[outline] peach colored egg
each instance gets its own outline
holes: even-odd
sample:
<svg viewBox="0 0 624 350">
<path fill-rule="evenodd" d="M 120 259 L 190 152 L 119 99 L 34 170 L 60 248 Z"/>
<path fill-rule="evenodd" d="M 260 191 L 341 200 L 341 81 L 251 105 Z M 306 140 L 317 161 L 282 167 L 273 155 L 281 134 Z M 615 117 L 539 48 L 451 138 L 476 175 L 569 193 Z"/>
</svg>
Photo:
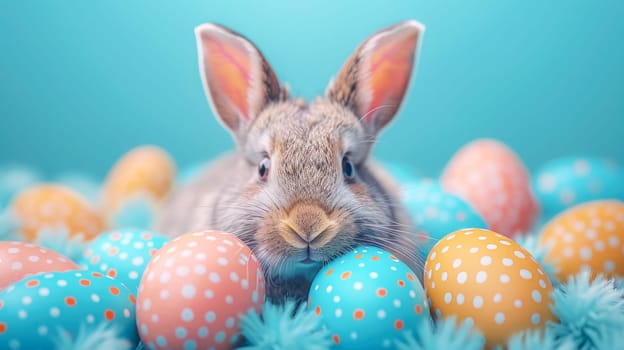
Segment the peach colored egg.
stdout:
<svg viewBox="0 0 624 350">
<path fill-rule="evenodd" d="M 462 198 L 471 204 L 483 217 L 491 229 L 507 236 L 512 237 L 519 233 L 524 233 L 530 231 L 538 213 L 538 207 L 531 190 L 530 178 L 522 162 L 507 146 L 495 140 L 481 139 L 472 142 L 460 149 L 449 162 L 441 178 L 442 185 L 445 190 Z"/>
<path fill-rule="evenodd" d="M 566 210 L 547 223 L 541 233 L 540 244 L 549 249 L 545 261 L 555 266 L 558 273 L 557 277 L 563 281 L 581 271 L 582 268 L 590 268 L 593 273 L 602 273 L 609 277 L 624 277 L 624 202 L 613 200 L 601 200 L 581 204 Z"/>
<path fill-rule="evenodd" d="M 163 150 L 155 146 L 142 146 L 132 150 L 126 154 L 117 162 L 108 175 L 103 188 L 103 203 L 105 210 L 109 213 L 113 212 L 120 208 L 124 201 L 136 196 L 143 195 L 149 196 L 153 200 L 157 202 L 161 201 L 171 190 L 174 180 L 176 172 L 176 168 L 174 162 L 168 154 Z"/>
<path fill-rule="evenodd" d="M 549 307 L 551 294 L 553 287 L 543 269 L 528 252 L 510 238 L 485 229 L 462 229 L 445 236 L 433 247 L 426 261 L 424 273 L 424 283 L 433 316 L 437 319 L 454 316 L 460 320 L 469 322 L 482 332 L 489 347 L 506 344 L 508 338 L 516 332 L 528 329 L 543 329 L 547 321 L 554 319 Z"/>
<path fill-rule="evenodd" d="M 174 349 L 199 348 L 232 349 L 240 341 L 239 316 L 251 310 L 259 311 L 265 296 L 264 276 L 258 260 L 249 248 L 238 238 L 230 234 L 218 231 L 205 231 L 185 234 L 174 239 L 163 246 L 153 257 L 145 270 L 139 286 L 137 304 L 137 321 L 140 337 L 149 349 Z"/>
<path fill-rule="evenodd" d="M 69 259 L 55 252 L 30 243 L 13 241 L 0 241 L 0 290 L 28 276 L 45 272 L 58 272 L 70 270 L 79 270 L 79 266 Z"/>
<path fill-rule="evenodd" d="M 44 184 L 32 187 L 23 191 L 16 196 L 12 203 L 12 209 L 20 224 L 20 231 L 26 240 L 35 241 L 42 229 L 61 230 L 66 229 L 70 238 L 80 234 L 86 240 L 90 240 L 105 230 L 105 222 L 101 215 L 79 194 L 63 186 L 50 184 Z"/>
</svg>

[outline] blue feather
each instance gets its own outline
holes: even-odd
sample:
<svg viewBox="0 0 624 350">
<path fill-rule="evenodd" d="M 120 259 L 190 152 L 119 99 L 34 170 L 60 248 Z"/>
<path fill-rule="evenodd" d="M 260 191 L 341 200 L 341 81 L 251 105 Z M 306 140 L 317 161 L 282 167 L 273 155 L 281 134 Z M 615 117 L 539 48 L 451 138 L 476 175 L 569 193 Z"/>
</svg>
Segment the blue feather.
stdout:
<svg viewBox="0 0 624 350">
<path fill-rule="evenodd" d="M 422 322 L 414 336 L 411 332 L 405 332 L 404 341 L 397 341 L 395 345 L 397 350 L 424 350 L 433 349 L 456 350 L 478 350 L 483 349 L 485 342 L 484 338 L 473 326 L 471 322 L 465 321 L 459 325 L 456 325 L 456 321 L 454 317 L 451 317 L 437 321 L 435 325 L 430 322 Z"/>
<path fill-rule="evenodd" d="M 624 333 L 624 291 L 616 288 L 614 280 L 607 280 L 601 274 L 594 278 L 589 270 L 585 269 L 577 275 L 569 278 L 566 284 L 562 285 L 552 293 L 553 307 L 553 312 L 561 322 L 553 330 L 556 337 L 573 342 L 576 349 L 614 349 Z"/>
<path fill-rule="evenodd" d="M 251 311 L 241 318 L 241 331 L 248 343 L 238 349 L 251 350 L 285 350 L 289 349 L 308 350 L 329 350 L 331 343 L 329 337 L 329 332 L 321 327 L 319 320 L 313 313 L 307 310 L 304 304 L 295 311 L 295 302 L 289 301 L 283 306 L 277 306 L 267 302 L 263 309 L 262 318 L 255 311 Z"/>
</svg>

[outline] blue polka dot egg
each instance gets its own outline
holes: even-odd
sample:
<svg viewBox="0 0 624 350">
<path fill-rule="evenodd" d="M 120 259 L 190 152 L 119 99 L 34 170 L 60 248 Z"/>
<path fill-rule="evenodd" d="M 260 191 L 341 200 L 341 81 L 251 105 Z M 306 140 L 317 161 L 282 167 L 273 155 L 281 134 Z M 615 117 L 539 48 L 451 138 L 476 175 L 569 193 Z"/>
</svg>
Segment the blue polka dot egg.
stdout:
<svg viewBox="0 0 624 350">
<path fill-rule="evenodd" d="M 457 196 L 446 192 L 438 182 L 427 179 L 405 183 L 401 192 L 401 199 L 416 227 L 424 232 L 426 236 L 420 244 L 421 256 L 426 257 L 433 246 L 443 237 L 449 233 L 464 228 L 488 228 L 487 224 L 479 213 L 469 204 Z"/>
<path fill-rule="evenodd" d="M 131 291 L 136 292 L 143 273 L 147 265 L 154 253 L 162 247 L 169 239 L 166 237 L 149 231 L 133 229 L 111 231 L 103 234 L 89 244 L 84 253 L 80 265 L 84 268 L 102 273 L 108 276 L 116 279 L 125 284 Z"/>
<path fill-rule="evenodd" d="M 542 221 L 546 222 L 561 212 L 578 204 L 600 199 L 613 199 L 624 200 L 624 170 L 612 160 L 598 157 L 566 157 L 550 161 L 535 173 L 534 191 L 540 203 L 542 212 Z"/>
<path fill-rule="evenodd" d="M 423 289 L 416 275 L 402 262 L 387 251 L 376 247 L 365 246 L 359 247 L 326 265 L 316 276 L 312 283 L 308 301 L 308 306 L 320 320 L 322 324 L 330 333 L 336 349 L 375 349 L 392 348 L 396 339 L 401 339 L 406 331 L 414 332 L 422 321 L 429 321 L 429 313 Z"/>
<path fill-rule="evenodd" d="M 79 339 L 84 339 L 96 332 L 107 330 L 106 334 L 119 340 L 115 348 L 126 349 L 135 347 L 138 342 L 138 337 L 135 320 L 135 297 L 122 283 L 97 272 L 77 271 L 66 271 L 34 275 L 21 280 L 4 289 L 0 294 L 0 349 L 24 350 L 33 349 L 78 348 Z M 71 344 L 77 344 L 63 346 L 58 344 Z"/>
</svg>

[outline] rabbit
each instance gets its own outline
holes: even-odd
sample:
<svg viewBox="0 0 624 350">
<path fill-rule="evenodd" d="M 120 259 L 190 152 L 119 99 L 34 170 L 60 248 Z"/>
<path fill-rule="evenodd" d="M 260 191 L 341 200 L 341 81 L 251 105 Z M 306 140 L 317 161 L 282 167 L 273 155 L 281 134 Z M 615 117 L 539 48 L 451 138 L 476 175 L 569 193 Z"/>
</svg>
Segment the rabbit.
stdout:
<svg viewBox="0 0 624 350">
<path fill-rule="evenodd" d="M 198 26 L 195 31 L 197 42 L 200 73 L 207 97 L 217 118 L 232 134 L 236 144 L 236 150 L 210 163 L 195 180 L 177 189 L 166 204 L 156 230 L 173 236 L 201 229 L 216 229 L 234 234 L 249 246 L 257 257 L 265 273 L 267 299 L 277 303 L 289 299 L 306 301 L 311 281 L 323 265 L 358 245 L 371 245 L 385 249 L 395 255 L 415 271 L 423 269 L 418 257 L 418 237 L 404 208 L 400 205 L 398 187 L 389 174 L 369 156 L 380 131 L 391 122 L 400 107 L 410 80 L 424 26 L 416 21 L 401 22 L 376 32 L 361 43 L 329 84 L 324 95 L 308 103 L 300 99 L 291 99 L 288 91 L 257 47 L 243 36 L 220 25 L 209 23 Z"/>
</svg>

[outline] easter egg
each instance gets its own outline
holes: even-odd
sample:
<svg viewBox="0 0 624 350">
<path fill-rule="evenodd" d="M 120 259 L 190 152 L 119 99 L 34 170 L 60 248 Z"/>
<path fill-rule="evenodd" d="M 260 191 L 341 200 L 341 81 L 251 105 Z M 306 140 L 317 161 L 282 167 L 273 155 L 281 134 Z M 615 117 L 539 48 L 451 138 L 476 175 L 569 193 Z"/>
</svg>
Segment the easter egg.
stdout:
<svg viewBox="0 0 624 350">
<path fill-rule="evenodd" d="M 136 292 L 143 273 L 148 263 L 157 250 L 161 248 L 169 239 L 165 236 L 148 231 L 135 229 L 126 229 L 124 230 L 117 230 L 108 232 L 101 235 L 87 246 L 83 254 L 83 258 L 80 262 L 81 266 L 92 271 L 98 271 L 118 280 L 128 287 L 131 291 Z"/>
<path fill-rule="evenodd" d="M 102 192 L 104 209 L 112 216 L 127 200 L 137 196 L 146 196 L 155 202 L 161 202 L 171 190 L 175 177 L 176 170 L 174 162 L 166 152 L 155 146 L 142 146 L 132 150 L 121 158 L 114 166 L 107 176 Z"/>
<path fill-rule="evenodd" d="M 51 184 L 45 184 L 29 188 L 19 193 L 12 202 L 13 213 L 21 224 L 20 230 L 22 235 L 29 241 L 35 241 L 42 230 L 65 230 L 70 237 L 80 235 L 86 240 L 90 240 L 104 230 L 105 222 L 101 215 L 80 195 L 64 187 Z"/>
<path fill-rule="evenodd" d="M 547 220 L 564 210 L 580 203 L 601 199 L 615 199 L 624 200 L 624 171 L 613 161 L 597 157 L 567 157 L 554 160 L 544 165 L 535 175 L 534 192 L 540 203 L 543 219 Z"/>
<path fill-rule="evenodd" d="M 308 306 L 320 320 L 321 323 L 331 334 L 335 349 L 380 349 L 393 347 L 395 339 L 402 339 L 405 332 L 415 332 L 421 322 L 429 322 L 428 308 L 422 287 L 416 275 L 405 264 L 388 252 L 379 248 L 368 246 L 360 246 L 331 262 L 321 269 L 313 280 L 309 294 Z"/>
<path fill-rule="evenodd" d="M 230 349 L 240 340 L 239 316 L 253 309 L 259 311 L 264 300 L 265 290 L 264 275 L 258 260 L 249 248 L 238 237 L 217 230 L 190 233 L 177 237 L 163 246 L 154 256 L 146 268 L 138 290 L 137 321 L 140 336 L 147 348 L 154 349 L 212 348 L 217 349 Z"/>
<path fill-rule="evenodd" d="M 427 238 L 421 240 L 419 247 L 423 256 L 427 256 L 431 248 L 440 239 L 448 233 L 464 228 L 487 228 L 487 225 L 481 216 L 466 202 L 460 198 L 443 190 L 440 184 L 431 180 L 422 180 L 417 182 L 413 182 L 403 188 L 401 195 L 402 203 L 409 213 L 415 226 L 426 234 Z"/>
<path fill-rule="evenodd" d="M 71 270 L 80 270 L 79 266 L 69 259 L 53 251 L 26 242 L 6 241 L 0 241 L 0 290 L 28 276 L 45 272 L 57 272 Z"/>
<path fill-rule="evenodd" d="M 538 207 L 532 193 L 529 176 L 520 159 L 506 146 L 502 143 L 494 140 L 481 139 L 472 142 L 460 149 L 449 162 L 445 169 L 441 178 L 442 185 L 445 190 L 462 198 L 472 205 L 482 216 L 490 228 L 495 231 L 511 237 L 517 234 L 529 232 L 538 214 Z"/>
<path fill-rule="evenodd" d="M 92 331 L 102 323 L 115 331 L 111 333 L 129 346 L 136 346 L 138 339 L 135 322 L 135 299 L 128 289 L 120 283 L 101 274 L 82 271 L 67 271 L 40 274 L 23 279 L 0 292 L 0 349 L 55 349 L 57 342 L 63 339 L 76 339 L 79 334 Z"/>
<path fill-rule="evenodd" d="M 558 278 L 562 281 L 588 267 L 594 273 L 602 273 L 608 277 L 624 277 L 624 202 L 613 200 L 600 200 L 577 205 L 554 217 L 543 229 L 540 236 L 540 245 L 548 250 L 544 262 L 554 265 Z"/>
<path fill-rule="evenodd" d="M 432 312 L 436 319 L 454 316 L 461 322 L 470 322 L 483 334 L 489 347 L 504 345 L 512 334 L 529 329 L 543 329 L 547 321 L 554 319 L 549 307 L 551 294 L 553 287 L 543 269 L 527 251 L 511 239 L 492 231 L 481 229 L 464 229 L 449 234 L 435 245 L 426 260 L 424 282 L 427 295 L 430 300 Z"/>
</svg>

